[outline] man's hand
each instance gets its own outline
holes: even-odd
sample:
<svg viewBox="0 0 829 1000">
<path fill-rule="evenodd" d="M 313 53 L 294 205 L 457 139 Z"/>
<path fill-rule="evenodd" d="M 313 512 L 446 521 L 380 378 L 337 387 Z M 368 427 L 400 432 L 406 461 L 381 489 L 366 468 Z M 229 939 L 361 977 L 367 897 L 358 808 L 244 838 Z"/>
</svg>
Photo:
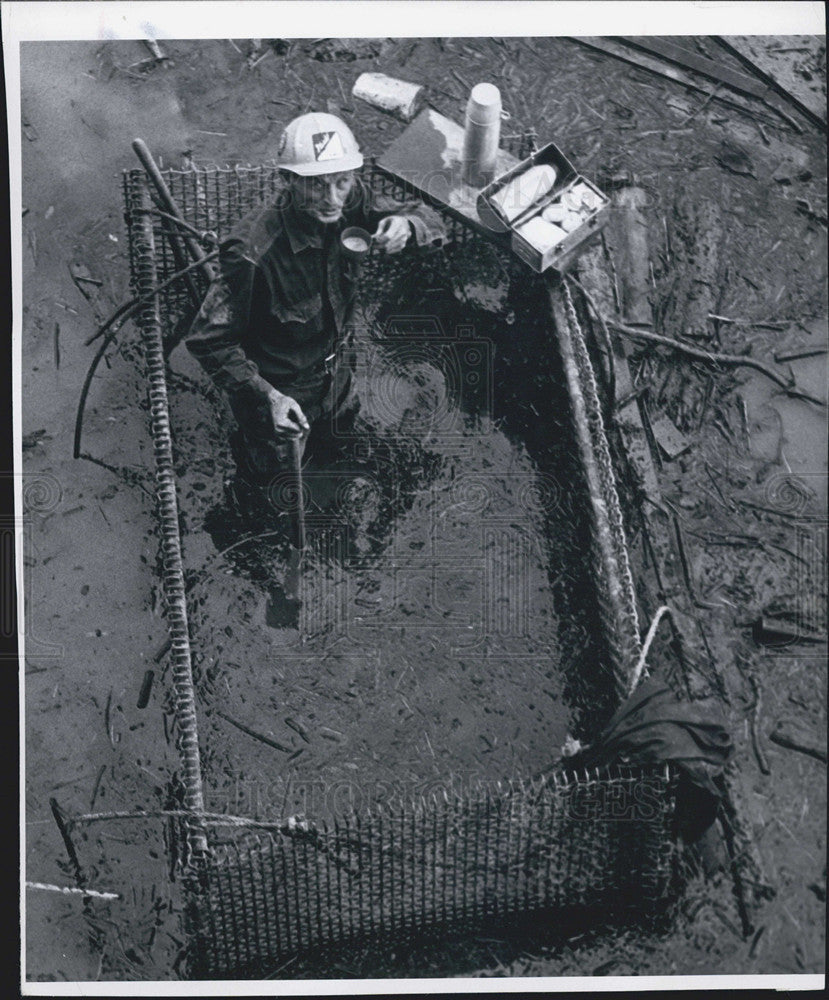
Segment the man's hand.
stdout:
<svg viewBox="0 0 829 1000">
<path fill-rule="evenodd" d="M 279 392 L 275 389 L 271 389 L 268 396 L 274 430 L 277 437 L 284 438 L 297 437 L 310 431 L 310 426 L 298 403 L 290 397 Z"/>
<path fill-rule="evenodd" d="M 411 226 L 408 220 L 400 216 L 392 216 L 384 218 L 380 223 L 377 230 L 373 237 L 376 245 L 389 254 L 398 253 L 405 247 L 411 235 Z"/>
</svg>

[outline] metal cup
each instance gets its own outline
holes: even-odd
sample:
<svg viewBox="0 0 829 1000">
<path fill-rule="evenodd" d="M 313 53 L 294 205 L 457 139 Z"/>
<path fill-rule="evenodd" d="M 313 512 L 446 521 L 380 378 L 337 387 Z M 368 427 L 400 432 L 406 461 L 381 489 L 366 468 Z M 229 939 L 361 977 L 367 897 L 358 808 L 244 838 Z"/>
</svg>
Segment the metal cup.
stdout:
<svg viewBox="0 0 829 1000">
<path fill-rule="evenodd" d="M 370 251 L 372 241 L 372 237 L 366 230 L 359 227 L 349 227 L 343 230 L 340 239 L 342 253 L 347 259 L 358 262 L 364 260 Z"/>
</svg>

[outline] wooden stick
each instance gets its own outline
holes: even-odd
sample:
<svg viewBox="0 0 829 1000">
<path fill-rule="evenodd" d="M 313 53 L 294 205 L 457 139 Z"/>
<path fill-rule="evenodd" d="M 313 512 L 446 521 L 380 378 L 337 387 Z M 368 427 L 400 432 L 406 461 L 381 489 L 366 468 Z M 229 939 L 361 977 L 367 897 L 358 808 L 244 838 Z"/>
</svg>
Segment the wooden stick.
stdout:
<svg viewBox="0 0 829 1000">
<path fill-rule="evenodd" d="M 803 732 L 793 725 L 781 720 L 777 724 L 776 728 L 769 734 L 769 738 L 778 745 L 810 756 L 823 763 L 827 763 L 827 753 L 825 748 L 810 740 Z"/>
<path fill-rule="evenodd" d="M 93 788 L 90 801 L 90 812 L 94 807 L 95 801 L 96 801 L 101 782 L 106 769 L 106 765 L 102 764 L 99 769 Z"/>
<path fill-rule="evenodd" d="M 49 802 L 52 813 L 58 828 L 78 883 L 83 888 L 86 884 L 86 878 L 82 869 L 69 832 L 63 818 L 62 812 L 55 798 L 51 797 Z"/>
<path fill-rule="evenodd" d="M 268 737 L 248 727 L 220 710 L 216 709 L 216 714 L 229 723 L 251 737 L 272 747 L 283 752 L 291 753 L 293 748 L 287 747 Z"/>
<path fill-rule="evenodd" d="M 750 724 L 750 728 L 753 750 L 758 763 L 759 768 L 764 775 L 769 775 L 771 771 L 764 753 L 759 741 L 758 726 L 759 715 L 761 704 L 761 694 L 759 684 L 756 678 L 753 674 L 749 674 L 748 679 L 754 695 L 754 699 L 751 711 Z"/>
<path fill-rule="evenodd" d="M 775 354 L 775 361 L 779 363 L 788 362 L 819 356 L 827 355 L 827 347 L 816 348 Z"/>
<path fill-rule="evenodd" d="M 115 900 L 121 898 L 120 894 L 109 892 L 103 892 L 94 890 L 71 887 L 63 887 L 52 884 L 26 881 L 26 889 L 34 889 L 43 890 L 65 894 L 76 894 L 91 897 L 110 900 Z"/>
</svg>

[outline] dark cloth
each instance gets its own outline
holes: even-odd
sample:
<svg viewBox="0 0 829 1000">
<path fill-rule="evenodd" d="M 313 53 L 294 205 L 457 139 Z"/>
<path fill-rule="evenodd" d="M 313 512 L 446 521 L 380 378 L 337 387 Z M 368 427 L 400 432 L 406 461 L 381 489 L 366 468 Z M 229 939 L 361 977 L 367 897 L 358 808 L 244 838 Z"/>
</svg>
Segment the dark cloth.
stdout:
<svg viewBox="0 0 829 1000">
<path fill-rule="evenodd" d="M 443 240 L 444 229 L 438 215 L 418 200 L 402 201 L 374 193 L 358 178 L 346 202 L 341 220 L 325 227 L 307 214 L 296 210 L 286 189 L 273 205 L 250 214 L 220 246 L 220 268 L 193 323 L 186 344 L 219 388 L 227 392 L 234 415 L 247 432 L 265 437 L 272 433 L 267 395 L 271 386 L 305 403 L 293 393 L 310 386 L 317 376 L 324 376 L 323 363 L 349 335 L 356 303 L 356 268 L 341 255 L 339 236 L 345 227 L 358 225 L 373 232 L 384 217 L 402 214 L 410 223 L 417 244 L 424 247 Z"/>
<path fill-rule="evenodd" d="M 646 678 L 615 714 L 594 744 L 569 759 L 568 764 L 581 767 L 623 761 L 641 763 L 670 761 L 678 766 L 689 782 L 718 799 L 722 794 L 723 787 L 720 780 L 723 769 L 733 756 L 734 747 L 720 708 L 709 701 L 698 703 L 680 701 L 667 685 Z"/>
</svg>

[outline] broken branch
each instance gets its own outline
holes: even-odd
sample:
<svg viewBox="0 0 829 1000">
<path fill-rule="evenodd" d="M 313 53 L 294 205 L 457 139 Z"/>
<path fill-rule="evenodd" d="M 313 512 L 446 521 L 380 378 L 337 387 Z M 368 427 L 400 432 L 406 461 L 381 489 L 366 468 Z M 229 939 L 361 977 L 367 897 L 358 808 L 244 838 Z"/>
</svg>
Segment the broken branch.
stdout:
<svg viewBox="0 0 829 1000">
<path fill-rule="evenodd" d="M 275 749 L 285 752 L 291 752 L 292 748 L 284 746 L 271 738 L 252 729 L 223 712 L 217 709 L 215 713 L 230 724 L 251 737 L 270 746 Z"/>
<path fill-rule="evenodd" d="M 769 739 L 782 747 L 808 755 L 824 763 L 827 763 L 827 753 L 824 747 L 813 741 L 798 727 L 793 724 L 780 720 L 773 731 L 769 735 Z"/>
<path fill-rule="evenodd" d="M 611 320 L 607 324 L 613 329 L 629 337 L 633 337 L 671 349 L 697 360 L 733 367 L 740 366 L 749 367 L 759 371 L 787 391 L 793 387 L 791 382 L 762 362 L 743 355 L 730 355 L 702 350 L 665 336 L 624 325 Z"/>
</svg>

